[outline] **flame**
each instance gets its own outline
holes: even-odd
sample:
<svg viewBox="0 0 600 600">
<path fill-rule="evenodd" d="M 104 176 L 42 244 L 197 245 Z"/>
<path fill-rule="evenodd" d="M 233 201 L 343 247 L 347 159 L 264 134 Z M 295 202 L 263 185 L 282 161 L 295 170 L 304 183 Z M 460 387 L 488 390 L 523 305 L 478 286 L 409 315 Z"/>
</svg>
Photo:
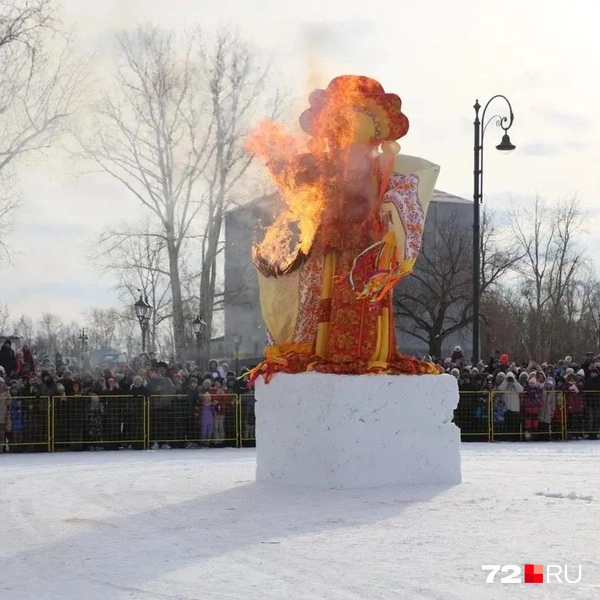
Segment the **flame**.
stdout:
<svg viewBox="0 0 600 600">
<path fill-rule="evenodd" d="M 359 89 L 355 78 L 340 78 L 340 84 L 332 90 L 316 90 L 309 97 L 310 108 L 304 112 L 300 118 L 301 127 L 312 136 L 307 142 L 306 135 L 296 135 L 286 132 L 282 125 L 269 121 L 260 121 L 246 142 L 246 150 L 261 159 L 266 165 L 273 181 L 278 189 L 284 208 L 270 227 L 266 230 L 263 240 L 253 247 L 253 258 L 255 262 L 266 262 L 270 269 L 282 274 L 290 269 L 299 255 L 308 255 L 323 219 L 323 213 L 335 187 L 334 177 L 344 176 L 347 185 L 351 163 L 351 148 L 367 144 L 366 153 L 373 148 L 368 145 L 375 133 L 375 124 L 369 109 L 369 101 Z M 337 170 L 333 169 L 333 164 L 342 167 Z"/>
<path fill-rule="evenodd" d="M 266 229 L 263 240 L 253 247 L 253 260 L 266 260 L 271 268 L 279 273 L 283 273 L 290 268 L 299 252 L 304 255 L 308 254 L 311 248 L 321 221 L 321 216 L 326 200 L 324 187 L 319 179 L 302 181 L 302 157 L 303 144 L 300 137 L 286 133 L 283 127 L 275 123 L 263 121 L 256 128 L 247 141 L 246 147 L 248 151 L 260 157 L 266 162 L 271 177 L 278 189 L 284 208 L 277 216 L 273 224 Z"/>
</svg>

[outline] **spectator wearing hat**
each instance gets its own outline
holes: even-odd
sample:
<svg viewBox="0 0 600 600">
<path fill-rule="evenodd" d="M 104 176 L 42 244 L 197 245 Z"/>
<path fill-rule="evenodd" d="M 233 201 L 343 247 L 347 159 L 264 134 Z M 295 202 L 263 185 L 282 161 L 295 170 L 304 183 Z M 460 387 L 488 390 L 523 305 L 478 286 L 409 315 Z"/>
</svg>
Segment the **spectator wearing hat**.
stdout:
<svg viewBox="0 0 600 600">
<path fill-rule="evenodd" d="M 555 385 L 555 380 L 551 377 L 547 377 L 543 383 L 543 387 L 542 400 L 539 412 L 539 427 L 540 433 L 544 435 L 543 439 L 550 439 L 551 426 L 557 405 L 557 393 L 554 389 Z"/>
<path fill-rule="evenodd" d="M 569 435 L 569 439 L 583 439 L 584 423 L 584 400 L 576 380 L 576 376 L 573 372 L 566 375 L 566 381 L 565 385 L 566 393 L 567 415 L 567 424 Z"/>
<path fill-rule="evenodd" d="M 477 403 L 477 398 L 475 393 L 477 390 L 476 386 L 472 383 L 470 369 L 463 369 L 462 373 L 459 380 L 459 401 L 454 413 L 454 422 L 461 430 L 461 434 L 472 434 L 474 430 L 475 411 Z M 453 368 L 452 373 L 455 377 L 454 371 L 459 371 Z"/>
<path fill-rule="evenodd" d="M 29 373 L 27 374 L 35 373 L 35 362 L 29 345 L 25 344 L 22 349 L 23 357 L 23 365 L 24 373 Z"/>
<path fill-rule="evenodd" d="M 12 345 L 11 341 L 7 339 L 0 350 L 0 364 L 4 369 L 6 376 L 10 376 L 14 373 L 16 364 L 16 359 L 14 350 L 12 349 Z"/>
<path fill-rule="evenodd" d="M 458 367 L 461 368 L 465 366 L 465 359 L 463 349 L 459 346 L 455 346 L 454 350 L 453 350 L 451 358 L 451 362 Z"/>
<path fill-rule="evenodd" d="M 537 432 L 539 425 L 539 414 L 542 404 L 542 384 L 538 373 L 531 373 L 528 383 L 524 391 L 524 400 L 523 404 L 525 416 L 525 422 L 526 438 L 529 439 L 533 434 Z"/>
<path fill-rule="evenodd" d="M 590 369 L 595 361 L 595 353 L 593 352 L 587 352 L 586 357 L 584 361 L 581 366 L 585 373 L 585 379 L 589 379 Z"/>
<path fill-rule="evenodd" d="M 587 423 L 586 428 L 589 433 L 588 439 L 597 441 L 600 430 L 600 371 L 598 365 L 594 364 L 589 366 L 589 374 L 584 383 L 584 392 L 587 409 Z"/>
<path fill-rule="evenodd" d="M 516 434 L 520 432 L 521 420 L 521 395 L 524 390 L 523 386 L 517 381 L 513 372 L 509 371 L 506 375 L 504 380 L 498 385 L 497 392 L 501 394 L 507 409 L 505 413 L 505 432 L 509 434 Z"/>
</svg>

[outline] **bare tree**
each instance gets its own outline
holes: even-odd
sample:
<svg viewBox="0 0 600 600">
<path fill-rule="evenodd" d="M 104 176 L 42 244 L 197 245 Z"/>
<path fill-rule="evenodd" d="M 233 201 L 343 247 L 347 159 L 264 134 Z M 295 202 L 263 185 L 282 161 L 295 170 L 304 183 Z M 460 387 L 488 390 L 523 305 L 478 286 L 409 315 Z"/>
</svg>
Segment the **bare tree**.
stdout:
<svg viewBox="0 0 600 600">
<path fill-rule="evenodd" d="M 64 326 L 64 324 L 61 318 L 51 313 L 44 313 L 38 323 L 37 333 L 35 343 L 39 359 L 47 355 L 52 361 L 57 353 L 61 350 L 62 342 L 61 336 Z"/>
<path fill-rule="evenodd" d="M 580 345 L 584 339 L 588 346 L 600 354 L 600 283 L 590 268 L 587 275 L 583 280 L 581 285 L 582 303 L 581 329 L 582 333 L 579 340 Z"/>
<path fill-rule="evenodd" d="M 29 317 L 25 315 L 21 315 L 15 323 L 15 331 L 20 337 L 24 344 L 32 344 L 34 338 L 35 332 L 35 328 L 33 320 Z"/>
<path fill-rule="evenodd" d="M 583 225 L 583 216 L 576 198 L 569 199 L 549 207 L 540 197 L 536 197 L 531 208 L 513 207 L 511 211 L 511 220 L 516 244 L 525 258 L 519 263 L 518 271 L 520 278 L 520 291 L 529 308 L 529 326 L 531 330 L 531 353 L 536 359 L 542 356 L 553 358 L 557 350 L 557 345 L 559 324 L 565 316 L 565 304 L 568 297 L 573 299 L 574 289 L 584 261 L 584 256 L 576 241 L 576 237 Z"/>
<path fill-rule="evenodd" d="M 4 304 L 5 305 L 0 305 L 0 335 L 9 335 L 9 330 L 11 323 L 10 317 L 10 313 L 8 305 Z"/>
<path fill-rule="evenodd" d="M 14 174 L 13 167 L 17 161 L 32 153 L 46 150 L 56 142 L 68 119 L 74 113 L 85 72 L 81 57 L 75 58 L 70 37 L 60 31 L 57 4 L 54 0 L 0 0 L 0 181 L 4 184 L 0 200 L 0 222 L 4 236 L 12 216 L 19 203 L 19 196 L 5 187 Z"/>
<path fill-rule="evenodd" d="M 90 349 L 110 349 L 114 348 L 118 338 L 119 312 L 115 309 L 108 309 L 94 308 L 89 311 L 86 320 L 86 324 L 89 337 Z"/>
<path fill-rule="evenodd" d="M 278 117 L 284 100 L 279 89 L 261 108 L 261 96 L 266 90 L 269 78 L 269 68 L 260 66 L 248 45 L 229 30 L 223 30 L 218 34 L 215 47 L 202 51 L 204 76 L 208 84 L 208 94 L 211 110 L 211 122 L 208 161 L 202 175 L 208 189 L 204 195 L 204 234 L 202 238 L 202 262 L 199 305 L 200 313 L 208 326 L 203 355 L 207 355 L 212 335 L 218 275 L 217 270 L 217 257 L 224 248 L 223 227 L 226 211 L 239 202 L 244 195 L 239 186 L 252 161 L 252 157 L 246 151 L 244 144 L 259 110 L 271 119 Z"/>
<path fill-rule="evenodd" d="M 170 322 L 173 313 L 169 270 L 165 238 L 160 229 L 153 227 L 150 219 L 118 229 L 109 229 L 102 233 L 99 240 L 98 249 L 94 257 L 96 263 L 104 272 L 116 276 L 115 288 L 126 305 L 130 306 L 142 295 L 154 307 L 149 328 L 149 348 L 155 348 L 158 328 L 166 321 Z M 137 325 L 137 318 L 132 312 L 125 310 L 121 319 L 128 317 Z M 185 271 L 181 280 L 185 286 L 188 280 Z M 185 265 L 185 256 L 180 259 L 180 267 Z"/>
<path fill-rule="evenodd" d="M 129 307 L 117 312 L 117 336 L 122 348 L 127 354 L 130 357 L 134 356 L 139 350 L 141 346 L 141 335 L 140 330 L 136 316 L 132 307 Z"/>
<path fill-rule="evenodd" d="M 433 224 L 434 231 L 424 242 L 414 273 L 399 284 L 394 293 L 394 308 L 399 329 L 426 343 L 431 356 L 441 358 L 443 342 L 452 334 L 465 328 L 472 322 L 473 313 L 472 276 L 472 231 L 455 212 Z M 494 225 L 492 217 L 484 212 L 481 225 L 481 290 L 482 296 L 490 292 L 513 266 L 518 259 L 518 255 L 504 244 L 501 231 Z"/>
<path fill-rule="evenodd" d="M 265 83 L 266 71 L 258 72 L 250 51 L 239 39 L 226 31 L 219 34 L 215 47 L 207 49 L 198 30 L 182 41 L 172 33 L 147 25 L 132 32 L 121 32 L 117 40 L 120 59 L 115 75 L 115 86 L 105 97 L 97 112 L 97 121 L 93 139 L 79 139 L 85 155 L 118 181 L 158 220 L 165 245 L 172 305 L 173 330 L 176 354 L 182 357 L 185 351 L 184 299 L 182 295 L 181 258 L 186 240 L 200 238 L 202 250 L 201 309 L 210 328 L 216 277 L 216 255 L 221 236 L 223 215 L 251 159 L 243 153 L 242 140 Z M 195 228 L 195 220 L 202 221 L 204 230 Z"/>
</svg>

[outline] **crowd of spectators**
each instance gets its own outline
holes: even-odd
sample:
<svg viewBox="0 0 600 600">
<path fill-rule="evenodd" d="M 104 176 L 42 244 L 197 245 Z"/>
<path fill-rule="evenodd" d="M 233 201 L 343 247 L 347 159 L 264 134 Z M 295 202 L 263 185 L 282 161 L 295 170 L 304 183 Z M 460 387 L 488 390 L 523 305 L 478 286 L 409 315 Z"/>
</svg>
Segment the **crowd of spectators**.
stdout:
<svg viewBox="0 0 600 600">
<path fill-rule="evenodd" d="M 109 362 L 93 365 L 84 357 L 80 363 L 65 359 L 58 353 L 52 361 L 47 355 L 37 364 L 28 345 L 15 352 L 10 341 L 6 340 L 0 350 L 0 452 L 26 444 L 29 449 L 36 451 L 43 449 L 48 429 L 48 404 L 42 399 L 54 398 L 54 437 L 59 444 L 57 449 L 112 449 L 141 447 L 145 417 L 144 398 L 149 400 L 151 438 L 154 449 L 160 448 L 235 445 L 236 399 L 241 397 L 242 437 L 253 440 L 255 423 L 253 390 L 248 382 L 248 369 L 242 369 L 238 375 L 223 361 L 211 360 L 205 370 L 190 362 L 161 361 L 146 352 L 129 360 L 123 355 Z"/>
<path fill-rule="evenodd" d="M 476 434 L 487 431 L 491 420 L 498 439 L 551 439 L 552 433 L 563 429 L 563 419 L 569 439 L 597 439 L 600 432 L 600 355 L 590 351 L 579 363 L 569 356 L 554 363 L 546 362 L 539 364 L 532 362 L 519 364 L 510 361 L 508 355 L 497 351 L 486 363 L 481 361 L 475 365 L 468 364 L 461 348 L 456 346 L 451 357 L 439 362 L 446 372 L 458 380 L 460 398 L 454 420 L 464 434 L 462 439 L 478 439 Z"/>
<path fill-rule="evenodd" d="M 234 445 L 239 434 L 243 440 L 253 440 L 255 435 L 254 392 L 248 381 L 248 368 L 235 373 L 225 361 L 210 360 L 205 370 L 190 362 L 161 361 L 146 352 L 129 360 L 124 355 L 101 364 L 91 364 L 85 357 L 79 363 L 56 355 L 52 361 L 47 355 L 37 363 L 28 344 L 15 352 L 7 339 L 0 349 L 0 452 L 21 447 L 35 451 L 47 448 L 49 422 L 48 399 L 54 398 L 53 437 L 59 449 L 101 449 L 142 448 L 144 427 L 148 424 L 153 448 L 185 447 Z M 570 439 L 596 439 L 600 431 L 600 355 L 590 352 L 578 363 L 569 356 L 555 362 L 516 364 L 498 350 L 486 363 L 469 364 L 458 345 L 450 357 L 437 362 L 446 372 L 457 379 L 461 397 L 453 419 L 466 440 L 484 440 L 492 424 L 496 440 L 553 439 L 559 431 L 567 431 Z"/>
</svg>

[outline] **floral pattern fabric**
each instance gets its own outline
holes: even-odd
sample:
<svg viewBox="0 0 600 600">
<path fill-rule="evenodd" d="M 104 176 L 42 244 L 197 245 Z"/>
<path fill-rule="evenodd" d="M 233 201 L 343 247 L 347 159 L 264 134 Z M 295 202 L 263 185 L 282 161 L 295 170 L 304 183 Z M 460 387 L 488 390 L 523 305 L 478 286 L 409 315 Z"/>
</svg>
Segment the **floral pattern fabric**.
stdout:
<svg viewBox="0 0 600 600">
<path fill-rule="evenodd" d="M 406 176 L 393 172 L 390 177 L 389 187 L 383 198 L 384 202 L 391 203 L 396 207 L 404 228 L 406 238 L 404 252 L 404 258 L 408 260 L 416 259 L 420 249 L 422 235 L 425 219 L 425 214 L 418 197 L 419 178 L 413 174 Z"/>
</svg>

